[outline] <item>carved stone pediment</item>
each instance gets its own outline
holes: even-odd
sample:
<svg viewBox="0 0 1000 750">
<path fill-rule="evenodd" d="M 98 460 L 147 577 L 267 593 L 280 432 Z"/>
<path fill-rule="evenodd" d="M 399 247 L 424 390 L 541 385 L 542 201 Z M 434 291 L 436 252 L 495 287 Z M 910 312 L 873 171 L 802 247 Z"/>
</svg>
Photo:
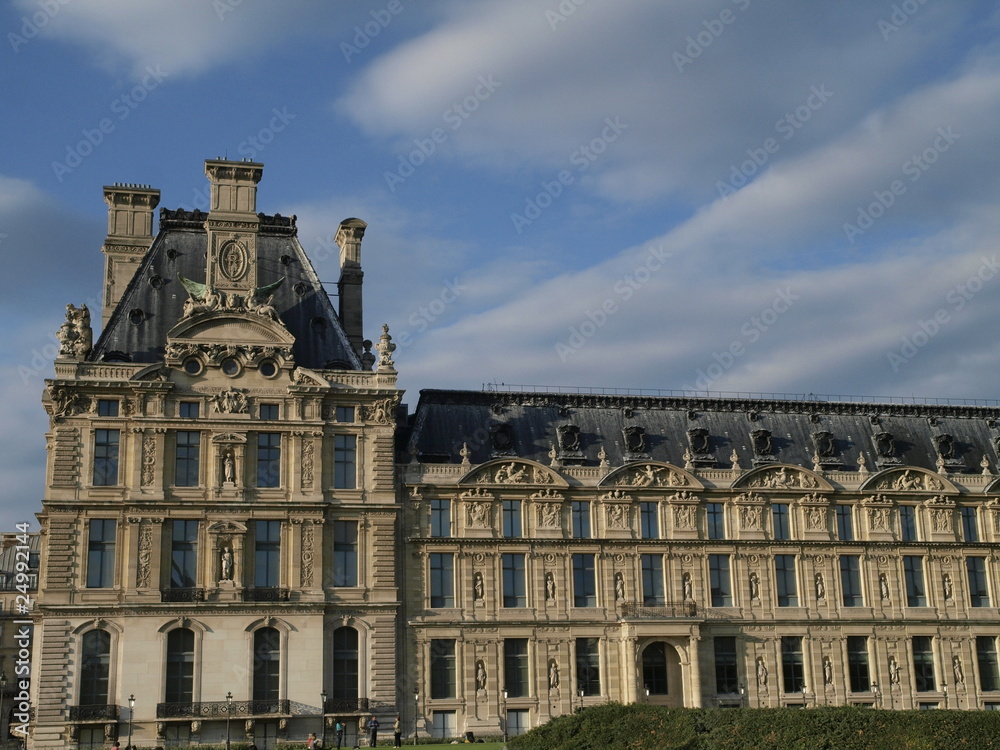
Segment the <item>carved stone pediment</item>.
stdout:
<svg viewBox="0 0 1000 750">
<path fill-rule="evenodd" d="M 873 490 L 879 492 L 913 492 L 924 493 L 931 492 L 953 494 L 957 494 L 958 490 L 951 482 L 934 473 L 919 467 L 905 467 L 889 469 L 874 476 L 861 486 L 863 490 Z"/>
<path fill-rule="evenodd" d="M 236 521 L 226 520 L 224 521 L 218 521 L 209 525 L 207 530 L 209 534 L 247 534 L 247 529 L 246 525 Z"/>
<path fill-rule="evenodd" d="M 773 465 L 756 468 L 747 473 L 734 482 L 733 487 L 744 487 L 756 489 L 783 490 L 812 490 L 833 491 L 832 486 L 821 476 L 811 471 L 796 466 L 786 465 Z"/>
<path fill-rule="evenodd" d="M 331 384 L 319 374 L 312 370 L 302 367 L 298 367 L 294 370 L 292 378 L 295 385 L 302 386 L 320 386 L 327 387 Z"/>
<path fill-rule="evenodd" d="M 280 323 L 269 318 L 250 312 L 239 312 L 226 310 L 199 314 L 183 319 L 168 332 L 167 337 L 168 343 L 178 341 L 205 343 L 237 343 L 248 346 L 255 345 L 291 346 L 295 341 L 295 337 Z"/>
<path fill-rule="evenodd" d="M 233 433 L 223 433 L 212 438 L 212 442 L 216 444 L 247 444 L 247 437 L 244 435 Z"/>
<path fill-rule="evenodd" d="M 701 488 L 702 484 L 690 473 L 679 468 L 668 464 L 648 462 L 630 464 L 612 471 L 599 482 L 599 486 L 610 486 L 641 488 L 654 487 L 680 487 Z"/>
<path fill-rule="evenodd" d="M 493 485 L 549 485 L 561 487 L 567 487 L 568 483 L 559 473 L 550 468 L 538 463 L 523 459 L 499 459 L 487 463 L 475 468 L 460 480 L 460 484 Z"/>
</svg>

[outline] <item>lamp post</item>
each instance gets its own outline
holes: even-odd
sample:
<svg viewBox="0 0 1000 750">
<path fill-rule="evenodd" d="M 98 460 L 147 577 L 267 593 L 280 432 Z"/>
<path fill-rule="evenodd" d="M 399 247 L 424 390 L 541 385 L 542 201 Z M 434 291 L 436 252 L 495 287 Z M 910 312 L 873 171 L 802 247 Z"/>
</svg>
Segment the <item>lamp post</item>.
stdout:
<svg viewBox="0 0 1000 750">
<path fill-rule="evenodd" d="M 807 687 L 804 682 L 801 687 L 801 690 L 803 702 L 803 708 L 808 708 L 807 699 Z"/>
<path fill-rule="evenodd" d="M 5 742 L 9 735 L 9 724 L 5 732 L 3 728 L 3 720 L 4 716 L 3 705 L 4 693 L 7 682 L 5 672 L 0 671 L 0 740 Z"/>
<path fill-rule="evenodd" d="M 226 714 L 227 719 L 226 724 L 226 750 L 230 750 L 231 745 L 230 742 L 230 729 L 232 697 L 233 698 L 231 691 L 227 692 L 226 699 L 227 703 Z"/>
<path fill-rule="evenodd" d="M 128 701 L 130 710 L 129 715 L 128 745 L 128 750 L 131 750 L 132 743 L 133 718 L 134 712 L 135 698 L 134 694 L 130 694 Z"/>
<path fill-rule="evenodd" d="M 503 703 L 503 707 L 501 719 L 503 726 L 503 741 L 505 748 L 508 739 L 507 714 L 507 704 L 508 692 L 506 688 L 502 691 Z"/>
<path fill-rule="evenodd" d="M 740 683 L 739 687 L 740 701 L 740 708 L 745 707 L 745 697 L 746 689 L 744 685 Z"/>
<path fill-rule="evenodd" d="M 649 701 L 650 694 L 650 690 L 648 684 L 647 683 L 644 687 L 645 695 L 647 704 Z M 582 690 L 581 692 L 581 709 L 582 707 Z"/>
<path fill-rule="evenodd" d="M 945 709 L 949 709 L 949 700 L 948 687 L 947 683 L 942 683 L 942 690 L 944 694 Z"/>
<path fill-rule="evenodd" d="M 415 689 L 414 694 L 414 730 L 413 743 L 415 747 L 417 743 L 418 723 L 419 701 L 419 691 Z"/>
<path fill-rule="evenodd" d="M 876 708 L 880 708 L 881 698 L 879 688 L 877 682 L 871 682 L 871 691 L 873 694 L 875 706 Z"/>
<path fill-rule="evenodd" d="M 327 737 L 326 728 L 327 724 L 325 716 L 326 712 L 327 693 L 324 688 L 321 692 L 321 698 L 320 711 L 322 726 L 322 739 L 321 743 L 325 748 Z"/>
</svg>

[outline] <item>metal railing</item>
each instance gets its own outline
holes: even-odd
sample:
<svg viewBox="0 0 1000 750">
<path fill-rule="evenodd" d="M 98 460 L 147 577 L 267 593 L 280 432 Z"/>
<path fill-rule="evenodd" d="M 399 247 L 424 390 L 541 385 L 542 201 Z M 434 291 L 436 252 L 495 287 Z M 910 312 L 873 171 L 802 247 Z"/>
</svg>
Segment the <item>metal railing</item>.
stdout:
<svg viewBox="0 0 1000 750">
<path fill-rule="evenodd" d="M 205 600 L 205 592 L 203 588 L 169 588 L 161 590 L 161 602 L 199 602 Z"/>
<path fill-rule="evenodd" d="M 290 715 L 290 700 L 276 700 L 226 701 L 166 703 L 157 703 L 156 718 L 224 718 L 228 715 L 240 717 L 246 717 L 284 715 Z"/>
<path fill-rule="evenodd" d="M 69 706 L 69 718 L 71 722 L 98 721 L 117 721 L 119 717 L 119 706 L 109 704 L 107 705 L 83 705 Z"/>
<path fill-rule="evenodd" d="M 243 590 L 243 601 L 248 602 L 266 602 L 289 601 L 289 589 L 285 588 L 249 588 Z"/>
<path fill-rule="evenodd" d="M 352 698 L 348 699 L 340 698 L 328 698 L 324 705 L 324 714 L 331 714 L 367 713 L 369 710 L 369 698 Z"/>
</svg>

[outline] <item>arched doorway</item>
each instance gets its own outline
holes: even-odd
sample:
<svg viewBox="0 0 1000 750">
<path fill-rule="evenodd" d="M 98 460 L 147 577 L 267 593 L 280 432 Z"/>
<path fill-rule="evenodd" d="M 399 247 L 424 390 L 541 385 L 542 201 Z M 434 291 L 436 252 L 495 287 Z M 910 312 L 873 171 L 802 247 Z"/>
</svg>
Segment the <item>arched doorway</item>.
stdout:
<svg viewBox="0 0 1000 750">
<path fill-rule="evenodd" d="M 641 656 L 641 682 L 640 695 L 644 697 L 649 690 L 648 702 L 673 707 L 683 707 L 684 703 L 682 671 L 679 654 L 672 645 L 664 641 L 652 641 L 644 647 Z"/>
</svg>

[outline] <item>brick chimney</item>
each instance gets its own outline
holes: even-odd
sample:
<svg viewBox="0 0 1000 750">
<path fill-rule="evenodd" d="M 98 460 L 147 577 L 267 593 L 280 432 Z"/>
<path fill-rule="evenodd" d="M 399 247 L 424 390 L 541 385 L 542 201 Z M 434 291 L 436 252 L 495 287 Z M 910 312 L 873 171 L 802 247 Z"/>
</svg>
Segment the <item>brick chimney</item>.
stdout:
<svg viewBox="0 0 1000 750">
<path fill-rule="evenodd" d="M 341 275 L 338 283 L 339 305 L 339 314 L 342 325 L 350 343 L 359 357 L 363 354 L 363 325 L 362 292 L 363 272 L 361 268 L 361 244 L 367 224 L 358 218 L 349 218 L 340 223 L 334 240 L 340 248 L 340 257 Z"/>
<path fill-rule="evenodd" d="M 152 244 L 153 212 L 160 200 L 160 191 L 143 185 L 117 183 L 111 186 L 104 186 L 104 199 L 109 208 L 108 219 L 108 233 L 102 249 L 106 257 L 102 325 L 106 325 L 143 257 Z"/>
</svg>

